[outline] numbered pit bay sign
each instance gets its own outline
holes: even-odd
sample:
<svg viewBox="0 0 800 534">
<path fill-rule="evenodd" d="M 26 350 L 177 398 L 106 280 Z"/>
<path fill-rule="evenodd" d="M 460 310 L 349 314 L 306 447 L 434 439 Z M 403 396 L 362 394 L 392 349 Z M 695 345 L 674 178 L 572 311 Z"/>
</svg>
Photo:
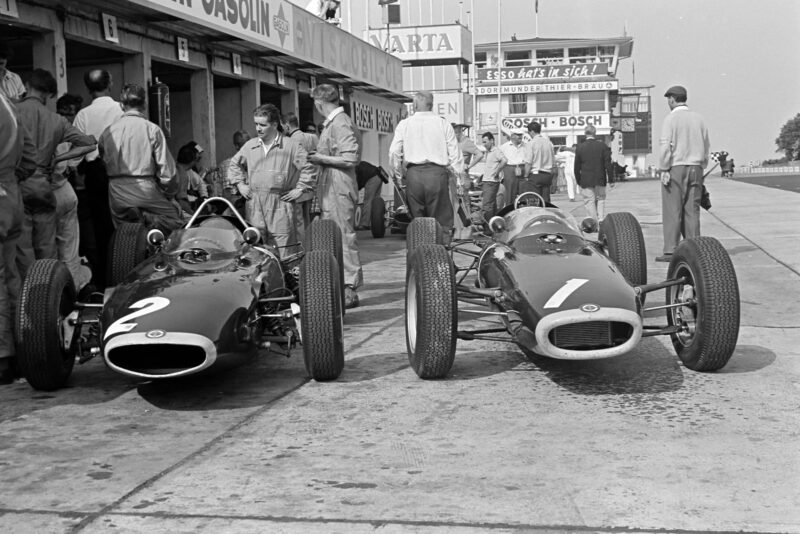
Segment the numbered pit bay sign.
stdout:
<svg viewBox="0 0 800 534">
<path fill-rule="evenodd" d="M 2 15 L 15 18 L 19 18 L 19 14 L 16 0 L 0 0 L 0 15 Z"/>
<path fill-rule="evenodd" d="M 277 81 L 279 85 L 285 85 L 285 75 L 284 68 L 281 66 L 276 66 L 276 71 Z"/>
<path fill-rule="evenodd" d="M 241 57 L 238 53 L 232 53 L 231 56 L 232 70 L 233 74 L 240 75 L 242 74 L 242 70 Z"/>
<path fill-rule="evenodd" d="M 184 62 L 189 62 L 189 54 L 188 39 L 181 37 L 176 37 L 177 57 L 178 60 Z"/>
<path fill-rule="evenodd" d="M 102 13 L 101 15 L 103 34 L 103 36 L 106 41 L 118 44 L 119 40 L 118 30 L 116 17 L 110 14 Z"/>
</svg>

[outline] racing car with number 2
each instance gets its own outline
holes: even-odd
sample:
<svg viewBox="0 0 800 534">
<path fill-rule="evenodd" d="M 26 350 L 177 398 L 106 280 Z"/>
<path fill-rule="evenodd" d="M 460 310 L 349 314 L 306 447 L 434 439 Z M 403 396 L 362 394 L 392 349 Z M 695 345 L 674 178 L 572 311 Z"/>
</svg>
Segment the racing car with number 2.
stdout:
<svg viewBox="0 0 800 534">
<path fill-rule="evenodd" d="M 94 302 L 77 302 L 72 278 L 62 263 L 51 259 L 34 262 L 22 287 L 17 324 L 17 359 L 21 373 L 35 390 L 55 390 L 67 383 L 77 358 L 81 364 L 99 354 L 111 370 L 137 378 L 155 380 L 205 373 L 237 365 L 257 355 L 259 347 L 287 355 L 301 343 L 306 371 L 315 380 L 333 380 L 341 374 L 344 362 L 341 251 L 341 232 L 333 221 L 316 221 L 310 226 L 309 250 L 280 259 L 277 248 L 260 244 L 261 232 L 247 223 L 230 202 L 221 198 L 206 199 L 186 224 L 166 238 L 160 230 L 145 231 L 140 224 L 118 226 L 112 239 L 110 272 L 121 279 Z M 230 215 L 207 214 L 212 204 L 225 208 Z"/>
</svg>

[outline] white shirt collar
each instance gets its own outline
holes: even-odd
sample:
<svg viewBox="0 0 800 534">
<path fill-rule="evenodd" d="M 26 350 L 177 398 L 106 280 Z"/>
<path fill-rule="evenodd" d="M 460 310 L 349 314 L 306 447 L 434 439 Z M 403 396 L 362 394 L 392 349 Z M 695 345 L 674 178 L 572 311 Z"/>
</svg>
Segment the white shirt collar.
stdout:
<svg viewBox="0 0 800 534">
<path fill-rule="evenodd" d="M 344 113 L 344 107 L 340 106 L 330 112 L 330 113 L 326 118 L 323 125 L 327 126 L 338 114 L 343 113 Z"/>
</svg>

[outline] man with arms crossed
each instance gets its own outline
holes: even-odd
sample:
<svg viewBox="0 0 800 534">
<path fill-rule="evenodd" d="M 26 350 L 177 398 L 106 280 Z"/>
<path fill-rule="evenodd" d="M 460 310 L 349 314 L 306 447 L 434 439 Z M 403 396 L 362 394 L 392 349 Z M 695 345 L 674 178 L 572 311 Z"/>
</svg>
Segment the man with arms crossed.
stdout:
<svg viewBox="0 0 800 534">
<path fill-rule="evenodd" d="M 246 142 L 232 158 L 228 173 L 228 179 L 246 200 L 246 212 L 248 221 L 258 227 L 268 243 L 277 246 L 283 258 L 295 252 L 301 238 L 303 221 L 301 206 L 296 202 L 304 193 L 313 191 L 315 174 L 313 165 L 308 162 L 306 150 L 297 142 L 285 136 L 282 131 L 280 113 L 276 106 L 265 103 L 254 110 L 254 120 L 257 137 Z"/>
</svg>

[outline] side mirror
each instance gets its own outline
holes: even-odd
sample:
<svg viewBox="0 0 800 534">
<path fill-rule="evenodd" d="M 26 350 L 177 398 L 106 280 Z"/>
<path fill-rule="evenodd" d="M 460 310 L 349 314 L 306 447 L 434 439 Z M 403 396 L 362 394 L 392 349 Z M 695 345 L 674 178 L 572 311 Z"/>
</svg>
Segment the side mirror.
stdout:
<svg viewBox="0 0 800 534">
<path fill-rule="evenodd" d="M 489 225 L 492 232 L 495 233 L 505 232 L 507 229 L 506 223 L 504 218 L 499 216 L 493 216 L 489 222 Z"/>
<path fill-rule="evenodd" d="M 581 231 L 584 233 L 594 233 L 598 231 L 598 225 L 596 220 L 590 217 L 586 217 L 588 218 L 583 219 L 581 223 Z"/>
<path fill-rule="evenodd" d="M 165 237 L 162 231 L 158 229 L 153 229 L 148 232 L 147 237 L 147 242 L 151 245 L 155 247 L 159 247 L 164 243 Z"/>
<path fill-rule="evenodd" d="M 250 245 L 254 245 L 258 244 L 261 239 L 261 235 L 258 229 L 254 227 L 247 227 L 243 233 L 243 237 L 245 242 Z"/>
</svg>

